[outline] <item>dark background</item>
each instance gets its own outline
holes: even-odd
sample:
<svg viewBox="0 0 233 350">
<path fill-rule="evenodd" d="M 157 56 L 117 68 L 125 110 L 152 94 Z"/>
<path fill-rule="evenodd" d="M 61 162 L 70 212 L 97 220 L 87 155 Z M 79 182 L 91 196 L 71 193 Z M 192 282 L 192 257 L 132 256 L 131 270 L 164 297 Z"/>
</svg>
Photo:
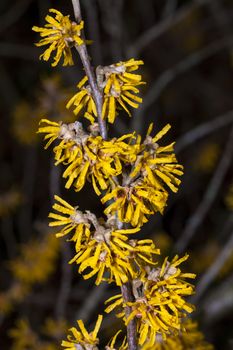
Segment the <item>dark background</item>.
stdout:
<svg viewBox="0 0 233 350">
<path fill-rule="evenodd" d="M 186 168 L 179 193 L 171 195 L 164 216 L 155 215 L 143 229 L 143 235 L 153 237 L 156 243 L 163 248 L 164 255 L 190 251 L 191 257 L 187 270 L 197 273 L 196 317 L 208 340 L 219 349 L 233 349 L 233 343 L 233 268 L 233 215 L 232 165 L 233 147 L 233 101 L 232 97 L 233 41 L 233 2 L 229 0 L 188 0 L 184 1 L 172 0 L 81 0 L 86 36 L 95 42 L 88 48 L 94 66 L 106 65 L 133 57 L 145 60 L 141 72 L 147 84 L 142 88 L 143 104 L 139 110 L 133 112 L 133 119 L 123 114 L 109 130 L 110 135 L 120 135 L 135 130 L 143 134 L 152 120 L 157 130 L 169 122 L 173 127 L 166 140 L 177 140 L 176 150 L 179 161 Z M 84 282 L 74 266 L 67 265 L 67 261 L 73 256 L 72 246 L 65 242 L 61 246 L 60 252 L 46 281 L 34 283 L 24 298 L 11 303 L 11 311 L 1 311 L 1 306 L 16 279 L 8 265 L 22 254 L 22 243 L 30 246 L 32 238 L 40 241 L 48 233 L 47 216 L 53 201 L 53 194 L 61 192 L 64 199 L 84 210 L 89 209 L 100 215 L 103 209 L 89 184 L 80 194 L 64 190 L 64 182 L 60 178 L 60 170 L 54 170 L 51 150 L 43 151 L 42 137 L 35 134 L 40 118 L 45 117 L 61 120 L 72 120 L 73 116 L 65 110 L 65 104 L 83 74 L 79 58 L 75 56 L 75 67 L 52 66 L 38 59 L 42 51 L 33 45 L 39 39 L 37 34 L 31 31 L 32 25 L 42 25 L 49 8 L 54 7 L 73 17 L 71 1 L 23 0 L 11 1 L 1 0 L 0 5 L 0 220 L 0 316 L 1 326 L 0 349 L 10 349 L 9 332 L 20 318 L 27 318 L 34 332 L 39 333 L 46 318 L 61 319 L 65 318 L 70 326 L 78 318 L 83 318 L 88 324 L 94 322 L 98 313 L 102 311 L 104 299 L 116 292 L 113 286 L 94 287 L 93 280 Z M 103 334 L 109 339 L 117 322 L 111 314 L 103 325 Z"/>
</svg>

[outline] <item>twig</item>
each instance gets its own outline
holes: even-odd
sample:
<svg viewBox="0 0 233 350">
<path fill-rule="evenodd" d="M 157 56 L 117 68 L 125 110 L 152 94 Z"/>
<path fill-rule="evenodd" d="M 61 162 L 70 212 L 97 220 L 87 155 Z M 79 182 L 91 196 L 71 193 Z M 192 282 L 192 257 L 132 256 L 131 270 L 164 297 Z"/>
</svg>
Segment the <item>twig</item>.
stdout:
<svg viewBox="0 0 233 350">
<path fill-rule="evenodd" d="M 212 324 L 219 320 L 222 316 L 228 313 L 232 313 L 233 307 L 233 274 L 231 274 L 228 278 L 223 281 L 218 287 L 213 289 L 213 292 L 209 293 L 208 294 L 207 298 L 205 298 L 203 304 L 202 308 L 204 312 L 205 322 L 205 323 L 210 324 Z"/>
<path fill-rule="evenodd" d="M 189 146 L 200 139 L 213 132 L 218 130 L 223 127 L 233 122 L 233 110 L 231 110 L 226 113 L 219 116 L 213 119 L 194 128 L 183 135 L 177 140 L 175 148 L 177 154 L 181 152 L 187 148 Z"/>
<path fill-rule="evenodd" d="M 136 336 L 137 332 L 136 327 L 136 320 L 135 318 L 131 320 L 127 326 L 127 330 L 128 348 L 130 350 L 136 350 L 137 348 L 137 340 Z M 133 296 L 131 287 L 131 283 L 128 282 L 128 283 L 123 284 L 121 288 L 123 298 L 125 302 L 130 302 L 134 301 L 134 297 Z M 127 306 L 126 305 L 125 310 L 126 318 L 130 315 L 132 311 L 131 307 Z"/>
<path fill-rule="evenodd" d="M 87 21 L 90 25 L 89 24 L 88 28 L 90 32 L 90 36 L 96 45 L 90 45 L 90 49 L 92 53 L 92 60 L 95 65 L 100 65 L 102 61 L 103 63 L 101 41 L 100 26 L 98 14 L 97 10 L 97 4 L 96 0 L 87 0 L 83 2 L 86 11 Z"/>
<path fill-rule="evenodd" d="M 208 212 L 212 205 L 218 192 L 224 178 L 229 167 L 231 163 L 233 151 L 233 127 L 230 133 L 230 135 L 223 153 L 222 159 L 220 161 L 215 173 L 214 174 L 207 189 L 203 199 L 197 209 L 188 221 L 186 226 L 178 241 L 175 246 L 175 251 L 179 252 L 183 252 L 187 247 L 190 241 L 193 237 L 196 231 L 203 221 Z"/>
<path fill-rule="evenodd" d="M 198 302 L 199 300 L 214 280 L 218 274 L 225 263 L 233 253 L 233 233 L 232 231 L 230 238 L 226 243 L 221 252 L 215 261 L 206 272 L 202 277 L 196 287 L 196 293 L 194 297 L 192 298 L 193 302 Z"/>
<path fill-rule="evenodd" d="M 78 46 L 77 44 L 75 47 L 79 54 L 85 71 L 88 78 L 94 100 L 96 105 L 98 117 L 98 121 L 100 129 L 100 133 L 103 138 L 103 139 L 107 139 L 107 133 L 106 124 L 102 117 L 103 96 L 98 87 L 96 79 L 94 74 L 93 69 L 91 66 L 90 61 L 88 54 L 87 49 L 85 44 Z M 80 4 L 79 0 L 72 0 L 73 8 L 74 8 L 75 18 L 78 23 L 82 20 L 81 13 Z"/>
<path fill-rule="evenodd" d="M 112 58 L 116 61 L 122 60 L 123 53 L 122 52 L 122 18 L 123 0 L 99 0 L 99 6 L 103 15 L 101 16 L 102 20 L 102 24 L 107 34 L 110 35 L 110 40 L 111 54 Z"/>
<path fill-rule="evenodd" d="M 150 107 L 159 98 L 161 94 L 168 85 L 178 76 L 186 72 L 190 69 L 196 66 L 208 58 L 216 54 L 222 50 L 227 48 L 233 46 L 233 37 L 229 35 L 229 37 L 221 39 L 217 41 L 212 43 L 203 49 L 190 55 L 179 62 L 179 63 L 163 72 L 154 83 L 151 87 L 149 91 L 145 96 L 143 100 L 143 105 L 136 111 L 134 121 L 134 129 L 140 130 L 140 124 L 143 120 L 142 115 L 148 107 Z"/>
<path fill-rule="evenodd" d="M 139 55 L 144 48 L 161 35 L 188 16 L 197 6 L 201 6 L 209 3 L 213 0 L 195 0 L 195 1 L 190 4 L 192 5 L 188 5 L 184 6 L 173 15 L 175 16 L 170 16 L 165 19 L 158 24 L 155 25 L 144 33 L 129 47 L 127 56 L 130 57 L 134 57 Z"/>
<path fill-rule="evenodd" d="M 86 292 L 86 298 L 82 306 L 79 310 L 76 316 L 76 319 L 88 320 L 93 311 L 97 308 L 99 303 L 103 298 L 107 289 L 108 285 L 107 283 L 103 283 L 98 286 L 96 286 L 92 289 L 90 293 Z"/>
<path fill-rule="evenodd" d="M 76 47 L 81 59 L 86 73 L 89 80 L 90 85 L 97 109 L 99 127 L 100 129 L 100 133 L 103 139 L 107 139 L 107 131 L 105 122 L 102 118 L 102 113 L 103 97 L 98 87 L 96 79 L 92 69 L 88 55 L 86 46 L 84 40 L 84 44 Z M 127 326 L 128 346 L 128 350 L 136 350 L 137 348 L 136 320 L 134 318 Z M 122 294 L 125 301 L 132 301 L 133 296 L 131 290 L 131 283 L 127 283 L 122 286 Z M 80 1 L 78 0 L 72 0 L 75 16 L 76 21 L 79 22 L 82 20 L 81 14 Z M 126 313 L 131 313 L 131 307 L 126 307 Z M 119 223 L 119 227 L 123 224 Z"/>
</svg>

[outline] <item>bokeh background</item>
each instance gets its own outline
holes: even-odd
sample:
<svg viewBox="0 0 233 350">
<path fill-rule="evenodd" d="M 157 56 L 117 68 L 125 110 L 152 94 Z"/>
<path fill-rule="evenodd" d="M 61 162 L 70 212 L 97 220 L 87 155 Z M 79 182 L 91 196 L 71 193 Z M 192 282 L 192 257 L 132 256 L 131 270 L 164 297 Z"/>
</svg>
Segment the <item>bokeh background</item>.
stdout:
<svg viewBox="0 0 233 350">
<path fill-rule="evenodd" d="M 198 308 L 193 317 L 197 319 L 207 339 L 218 349 L 233 349 L 233 171 L 233 0 L 81 0 L 87 38 L 95 42 L 88 48 L 94 66 L 106 65 L 133 57 L 143 59 L 146 64 L 140 69 L 147 84 L 141 89 L 144 102 L 131 119 L 123 113 L 109 131 L 111 135 L 121 135 L 133 130 L 144 133 L 152 120 L 157 130 L 169 123 L 173 126 L 168 139 L 177 141 L 176 150 L 179 161 L 186 168 L 179 194 L 171 195 L 164 216 L 155 215 L 143 229 L 143 237 L 152 237 L 165 256 L 188 251 L 191 257 L 186 268 L 198 274 L 196 281 L 197 292 L 192 300 Z M 0 244 L 0 348 L 18 350 L 35 348 L 43 350 L 59 348 L 60 341 L 69 326 L 74 325 L 76 319 L 82 318 L 90 327 L 104 307 L 103 302 L 118 290 L 106 284 L 96 287 L 92 280 L 85 281 L 78 275 L 76 267 L 66 264 L 73 256 L 72 245 L 55 239 L 53 233 L 48 227 L 47 216 L 53 202 L 53 194 L 60 194 L 69 202 L 84 210 L 89 209 L 100 215 L 103 209 L 91 187 L 87 185 L 81 193 L 65 190 L 60 168 L 54 168 L 52 150 L 44 151 L 42 137 L 36 134 L 39 120 L 44 117 L 56 120 L 73 121 L 75 116 L 64 108 L 77 83 L 84 74 L 78 56 L 73 67 L 52 66 L 38 59 L 41 50 L 32 44 L 40 39 L 31 29 L 33 25 L 42 25 L 49 8 L 53 7 L 73 16 L 71 1 L 57 0 L 1 0 L 0 7 Z M 102 334 L 107 340 L 120 325 L 113 315 L 107 315 L 103 327 Z"/>
</svg>

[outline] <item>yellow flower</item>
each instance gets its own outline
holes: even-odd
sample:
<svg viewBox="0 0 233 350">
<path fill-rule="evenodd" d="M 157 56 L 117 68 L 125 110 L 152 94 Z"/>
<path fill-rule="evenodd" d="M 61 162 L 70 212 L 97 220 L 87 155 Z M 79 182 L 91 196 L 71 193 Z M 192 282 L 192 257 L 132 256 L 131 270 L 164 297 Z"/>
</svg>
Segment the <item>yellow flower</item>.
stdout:
<svg viewBox="0 0 233 350">
<path fill-rule="evenodd" d="M 56 233 L 56 237 L 62 237 L 74 231 L 74 233 L 71 239 L 75 244 L 76 252 L 79 249 L 82 243 L 89 240 L 90 234 L 90 223 L 88 219 L 88 215 L 83 213 L 77 209 L 79 207 L 73 207 L 61 198 L 55 194 L 55 198 L 57 202 L 53 205 L 53 209 L 60 214 L 54 213 L 50 213 L 49 218 L 56 220 L 51 222 L 50 221 L 49 226 L 53 227 L 60 226 L 64 226 L 60 231 Z"/>
<path fill-rule="evenodd" d="M 141 226 L 148 221 L 148 216 L 159 212 L 162 214 L 166 205 L 168 194 L 167 190 L 164 185 L 166 184 L 172 191 L 177 192 L 180 181 L 177 176 L 183 175 L 183 167 L 178 164 L 174 152 L 174 143 L 161 147 L 156 142 L 170 129 L 170 125 L 165 126 L 153 139 L 150 135 L 153 125 L 152 123 L 149 128 L 145 141 L 141 144 L 141 136 L 138 135 L 134 144 L 134 149 L 136 158 L 136 162 L 131 162 L 132 169 L 128 177 L 124 179 L 123 186 L 116 186 L 102 198 L 102 202 L 105 203 L 110 200 L 114 199 L 114 202 L 109 205 L 105 210 L 105 214 L 112 214 L 117 213 L 120 221 L 130 223 L 134 226 Z"/>
<path fill-rule="evenodd" d="M 45 146 L 44 148 L 47 149 L 51 144 L 54 141 L 58 138 L 60 137 L 61 131 L 61 124 L 51 121 L 47 119 L 42 119 L 40 122 L 40 124 L 46 124 L 41 127 L 39 127 L 38 132 L 39 133 L 44 133 L 46 134 L 44 138 L 44 140 L 49 140 Z"/>
<path fill-rule="evenodd" d="M 76 22 L 72 22 L 69 18 L 69 16 L 63 16 L 62 13 L 54 9 L 50 9 L 49 12 L 55 14 L 55 18 L 49 15 L 47 15 L 45 19 L 47 22 L 44 27 L 33 26 L 32 30 L 39 33 L 42 38 L 39 43 L 35 45 L 38 46 L 50 45 L 40 57 L 47 61 L 48 61 L 53 51 L 57 51 L 56 52 L 52 66 L 56 66 L 60 60 L 63 54 L 64 58 L 64 66 L 73 64 L 71 48 L 76 45 L 82 45 L 83 41 L 80 36 L 84 25 L 82 20 L 78 25 Z"/>
<path fill-rule="evenodd" d="M 106 141 L 100 136 L 85 133 L 81 123 L 77 122 L 69 124 L 59 124 L 46 119 L 42 119 L 41 123 L 45 123 L 45 126 L 41 126 L 37 132 L 46 134 L 44 139 L 49 140 L 44 148 L 47 148 L 56 139 L 62 140 L 54 149 L 56 164 L 62 163 L 66 165 L 66 169 L 63 174 L 63 178 L 68 178 L 65 187 L 69 189 L 73 183 L 76 191 L 80 191 L 87 180 L 91 181 L 95 192 L 100 196 L 102 190 L 106 190 L 109 186 L 112 178 L 122 173 L 122 162 L 127 164 L 136 160 L 136 156 L 138 145 L 130 145 L 124 141 L 134 138 L 133 134 L 124 135 L 121 137 Z"/>
<path fill-rule="evenodd" d="M 164 340 L 166 336 L 181 329 L 181 322 L 183 317 L 194 310 L 194 306 L 187 303 L 184 298 L 188 295 L 193 294 L 193 286 L 184 280 L 187 278 L 195 278 L 195 274 L 186 273 L 182 273 L 178 266 L 184 261 L 188 259 L 188 254 L 179 259 L 176 255 L 170 264 L 166 258 L 161 268 L 156 268 L 148 266 L 137 279 L 133 281 L 133 290 L 135 301 L 124 303 L 121 295 L 110 298 L 107 302 L 115 301 L 105 309 L 107 313 L 120 306 L 124 308 L 127 305 L 131 307 L 132 311 L 130 315 L 125 319 L 126 325 L 135 317 L 138 319 L 137 326 L 139 337 L 139 345 L 144 345 L 146 342 L 150 346 L 154 345 L 156 336 L 161 335 Z M 120 311 L 117 316 L 125 318 L 125 312 Z"/>
<path fill-rule="evenodd" d="M 159 189 L 157 189 L 148 183 L 144 181 L 139 180 L 138 182 L 133 182 L 127 186 L 116 186 L 112 191 L 108 193 L 101 199 L 102 203 L 105 203 L 110 200 L 115 200 L 110 204 L 108 205 L 104 212 L 106 215 L 110 214 L 112 215 L 117 213 L 119 220 L 122 222 L 130 223 L 133 226 L 141 226 L 148 221 L 148 216 L 149 216 L 157 212 L 163 213 L 166 203 L 168 195 L 166 191 Z"/>
<path fill-rule="evenodd" d="M 183 166 L 177 164 L 177 160 L 174 151 L 174 142 L 166 146 L 159 146 L 157 142 L 166 134 L 171 127 L 168 123 L 162 130 L 153 137 L 149 136 L 153 128 L 153 124 L 150 124 L 148 130 L 147 135 L 144 141 L 141 145 L 141 151 L 138 155 L 136 163 L 134 168 L 130 175 L 132 178 L 136 178 L 141 175 L 145 177 L 147 182 L 149 183 L 157 189 L 164 189 L 164 182 L 173 192 L 177 192 L 179 186 L 181 182 L 177 177 L 183 175 Z M 137 141 L 140 145 L 140 136 Z"/>
<path fill-rule="evenodd" d="M 154 345 L 145 344 L 140 350 L 194 350 L 192 349 L 199 350 L 213 350 L 214 348 L 213 346 L 204 340 L 204 336 L 198 329 L 198 323 L 190 319 L 183 319 L 182 322 L 182 329 L 176 334 L 168 335 L 166 339 L 164 339 L 160 336 L 157 336 Z"/>
<path fill-rule="evenodd" d="M 53 235 L 49 234 L 41 240 L 33 240 L 22 247 L 20 256 L 15 258 L 14 260 L 11 260 L 10 265 L 11 270 L 15 279 L 23 285 L 30 286 L 36 283 L 41 283 L 47 280 L 48 276 L 54 271 L 55 266 L 55 262 L 58 256 L 59 249 L 59 245 L 57 241 Z"/>
<path fill-rule="evenodd" d="M 68 108 L 69 108 L 73 105 L 75 107 L 73 111 L 75 115 L 79 115 L 82 110 L 86 107 L 86 112 L 85 110 L 84 117 L 86 117 L 93 124 L 95 120 L 96 119 L 93 117 L 97 117 L 97 112 L 95 103 L 91 93 L 91 89 L 89 85 L 84 86 L 87 81 L 88 81 L 88 77 L 86 76 L 78 83 L 77 87 L 78 87 L 80 91 L 73 96 L 68 102 L 66 106 Z"/>
<path fill-rule="evenodd" d="M 142 98 L 138 97 L 139 90 L 136 86 L 143 84 L 145 83 L 141 81 L 141 75 L 131 73 L 138 69 L 139 65 L 143 65 L 143 61 L 140 60 L 136 61 L 133 58 L 125 62 L 121 62 L 104 67 L 97 67 L 97 75 L 100 87 L 103 88 L 104 94 L 104 100 L 102 112 L 102 117 L 103 119 L 107 118 L 110 123 L 114 123 L 116 116 L 118 107 L 122 107 L 126 111 L 129 116 L 132 116 L 127 106 L 128 105 L 134 108 L 138 108 L 140 103 L 142 102 Z"/>
<path fill-rule="evenodd" d="M 58 238 L 72 233 L 71 241 L 75 243 L 76 254 L 70 263 L 76 262 L 79 266 L 79 273 L 83 273 L 87 269 L 92 270 L 83 276 L 86 280 L 97 274 L 96 285 L 100 284 L 104 279 L 109 282 L 116 281 L 117 286 L 127 282 L 129 277 L 133 278 L 138 270 L 138 267 L 142 267 L 146 264 L 153 264 L 153 254 L 160 254 L 159 250 L 155 248 L 153 241 L 149 239 L 142 240 L 128 239 L 128 235 L 138 232 L 139 228 L 119 230 L 115 230 L 115 218 L 110 216 L 106 222 L 102 219 L 98 219 L 95 215 L 88 211 L 83 213 L 77 209 L 79 207 L 73 207 L 58 196 L 54 196 L 57 201 L 52 207 L 57 213 L 50 213 L 48 217 L 54 220 L 48 225 L 53 226 L 63 226 L 56 235 Z"/>
<path fill-rule="evenodd" d="M 89 242 L 83 244 L 78 252 L 70 262 L 71 263 L 75 262 L 80 265 L 78 272 L 83 273 L 86 269 L 90 269 L 91 271 L 84 275 L 83 274 L 84 279 L 88 279 L 95 275 L 97 275 L 95 283 L 98 285 L 105 280 L 109 282 L 109 283 L 113 281 L 119 286 L 127 282 L 130 277 L 132 278 L 135 274 L 133 267 L 129 258 L 130 256 L 130 252 L 134 250 L 132 246 L 127 241 L 128 239 L 127 234 L 132 234 L 138 231 L 138 229 L 118 230 L 114 230 L 110 228 L 106 228 L 103 226 L 98 226 Z M 106 272 L 108 276 L 105 276 Z"/>
<path fill-rule="evenodd" d="M 32 349 L 37 349 L 38 342 L 38 338 L 37 336 L 30 327 L 29 323 L 26 319 L 21 319 L 17 321 L 15 328 L 11 329 L 9 333 L 13 341 L 13 349 L 17 350 Z"/>
<path fill-rule="evenodd" d="M 82 320 L 78 320 L 77 322 L 80 330 L 79 330 L 74 327 L 73 327 L 69 330 L 71 334 L 71 335 L 66 336 L 68 340 L 63 340 L 61 344 L 65 349 L 63 350 L 75 350 L 79 348 L 78 345 L 80 345 L 80 349 L 96 350 L 96 346 L 99 344 L 99 340 L 97 336 L 102 322 L 103 317 L 102 315 L 98 315 L 98 317 L 94 330 L 90 333 L 89 334 L 85 327 Z"/>
<path fill-rule="evenodd" d="M 136 86 L 144 84 L 141 80 L 141 75 L 130 73 L 138 69 L 139 65 L 143 65 L 143 61 L 136 61 L 132 59 L 125 62 L 119 62 L 119 63 L 104 67 L 100 66 L 96 70 L 98 86 L 101 92 L 103 90 L 103 99 L 104 101 L 102 111 L 102 118 L 105 119 L 107 118 L 110 123 L 114 123 L 116 116 L 118 107 L 122 107 L 130 116 L 131 114 L 127 107 L 127 104 L 134 108 L 138 108 L 140 103 L 142 102 L 142 98 L 138 97 L 139 90 Z M 77 86 L 80 91 L 73 96 L 69 101 L 67 105 L 67 109 L 74 105 L 74 113 L 77 115 L 86 107 L 84 115 L 92 124 L 97 116 L 97 112 L 95 103 L 91 93 L 91 89 L 89 85 L 85 85 L 89 79 L 85 76 Z"/>
</svg>

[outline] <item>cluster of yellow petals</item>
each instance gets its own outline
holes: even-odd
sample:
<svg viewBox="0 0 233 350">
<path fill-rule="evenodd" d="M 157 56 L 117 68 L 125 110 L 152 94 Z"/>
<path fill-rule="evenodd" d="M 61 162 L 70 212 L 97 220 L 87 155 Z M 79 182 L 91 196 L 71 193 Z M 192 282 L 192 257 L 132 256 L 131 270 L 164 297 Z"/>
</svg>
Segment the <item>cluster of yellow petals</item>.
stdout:
<svg viewBox="0 0 233 350">
<path fill-rule="evenodd" d="M 199 350 L 212 350 L 214 349 L 213 345 L 209 343 L 204 340 L 204 336 L 198 329 L 198 323 L 188 318 L 182 321 L 182 329 L 176 334 L 172 334 L 167 336 L 165 340 L 161 337 L 157 337 L 155 343 L 151 346 L 147 344 L 143 346 L 141 350 L 194 350 L 192 349 Z"/>
<path fill-rule="evenodd" d="M 55 263 L 59 253 L 59 243 L 52 234 L 47 234 L 43 239 L 39 240 L 33 240 L 21 248 L 21 254 L 10 262 L 10 268 L 14 277 L 17 281 L 26 285 L 30 286 L 36 283 L 42 283 L 47 280 L 55 268 Z"/>
<path fill-rule="evenodd" d="M 141 75 L 133 73 L 144 61 L 131 59 L 125 62 L 121 62 L 103 67 L 99 66 L 96 71 L 99 90 L 103 93 L 103 99 L 102 118 L 107 119 L 109 123 L 114 123 L 119 108 L 123 108 L 131 117 L 131 114 L 127 106 L 128 105 L 134 108 L 138 108 L 140 103 L 142 102 L 142 98 L 137 96 L 139 92 L 138 86 L 145 83 L 140 80 L 142 79 Z M 67 104 L 67 108 L 71 108 L 73 105 L 75 115 L 79 115 L 81 111 L 85 108 L 84 117 L 88 119 L 92 123 L 94 123 L 97 113 L 96 106 L 91 91 L 90 85 L 88 85 L 88 78 L 85 76 L 77 85 L 79 91 L 71 98 Z"/>
<path fill-rule="evenodd" d="M 91 182 L 96 193 L 100 195 L 102 190 L 108 190 L 102 199 L 102 203 L 107 203 L 105 215 L 113 215 L 117 213 L 119 220 L 130 224 L 135 227 L 139 227 L 148 221 L 148 217 L 157 212 L 163 213 L 168 197 L 167 187 L 174 192 L 177 192 L 181 180 L 177 177 L 183 175 L 183 167 L 177 163 L 176 157 L 174 153 L 174 142 L 166 146 L 159 146 L 157 142 L 165 135 L 170 128 L 170 125 L 166 125 L 162 130 L 153 137 L 150 135 L 154 124 L 150 125 L 145 139 L 142 143 L 140 135 L 129 134 L 106 141 L 100 136 L 95 128 L 96 124 L 92 125 L 92 132 L 89 134 L 84 131 L 81 123 L 77 122 L 68 124 L 63 124 L 42 119 L 38 132 L 46 134 L 44 139 L 48 141 L 45 147 L 46 148 L 56 139 L 61 140 L 59 144 L 54 147 L 56 165 L 62 163 L 67 167 L 62 176 L 67 180 L 65 187 L 69 188 L 73 185 L 76 191 L 80 191 L 87 180 Z M 122 185 L 118 185 L 114 178 L 122 175 L 123 166 L 131 169 L 127 178 L 125 178 Z M 111 200 L 114 201 L 108 204 Z"/>
<path fill-rule="evenodd" d="M 13 283 L 7 290 L 0 293 L 0 316 L 2 314 L 6 315 L 11 311 L 15 304 L 22 303 L 28 295 L 35 284 L 44 283 L 52 274 L 56 266 L 56 261 L 58 257 L 60 244 L 59 243 L 52 234 L 48 234 L 41 239 L 36 240 L 34 239 L 21 247 L 20 254 L 9 262 L 8 266 L 12 273 L 13 277 Z"/>
<path fill-rule="evenodd" d="M 135 143 L 137 155 L 136 161 L 132 166 L 132 170 L 124 186 L 117 185 L 102 198 L 102 202 L 106 203 L 110 200 L 115 200 L 105 208 L 105 214 L 117 214 L 120 221 L 130 223 L 134 226 L 141 226 L 148 221 L 148 216 L 158 212 L 162 214 L 166 205 L 168 194 L 166 187 L 170 188 L 173 192 L 177 192 L 181 180 L 177 177 L 183 175 L 183 167 L 177 163 L 176 157 L 174 153 L 174 142 L 166 146 L 159 146 L 157 143 L 167 132 L 170 128 L 169 124 L 165 126 L 162 130 L 153 137 L 149 136 L 153 127 L 152 123 L 149 128 L 144 142 L 141 142 L 141 137 L 137 136 Z"/>
<path fill-rule="evenodd" d="M 128 281 L 129 277 L 134 278 L 137 272 L 138 267 L 149 263 L 152 259 L 152 254 L 159 254 L 159 250 L 155 248 L 153 241 L 149 239 L 143 240 L 129 240 L 128 235 L 138 232 L 140 228 L 116 230 L 113 223 L 113 218 L 109 218 L 107 222 L 101 219 L 97 219 L 95 215 L 87 211 L 83 213 L 59 197 L 55 196 L 56 202 L 52 208 L 58 213 L 50 213 L 49 218 L 55 221 L 50 222 L 49 226 L 59 226 L 62 228 L 56 233 L 57 237 L 65 236 L 72 232 L 70 240 L 74 242 L 76 254 L 70 262 L 79 264 L 79 273 L 83 273 L 87 269 L 92 270 L 82 276 L 86 279 L 93 277 L 91 276 L 97 275 L 95 284 L 99 285 L 103 280 L 110 282 L 114 281 L 118 286 Z"/>
<path fill-rule="evenodd" d="M 108 119 L 108 123 L 114 123 L 117 113 L 117 108 L 122 108 L 126 111 L 129 116 L 132 116 L 127 106 L 128 105 L 134 108 L 138 108 L 140 103 L 142 102 L 142 98 L 138 97 L 139 89 L 136 87 L 143 84 L 141 75 L 133 73 L 139 68 L 139 66 L 144 64 L 143 61 L 131 59 L 125 62 L 121 62 L 104 67 L 97 67 L 98 76 L 97 76 L 99 84 L 103 89 L 104 93 L 104 100 L 102 112 L 102 119 Z"/>
<path fill-rule="evenodd" d="M 125 142 L 125 140 L 131 140 L 134 136 L 130 134 L 107 141 L 98 135 L 85 133 L 81 123 L 77 122 L 69 124 L 63 124 L 50 121 L 46 119 L 41 120 L 42 125 L 37 132 L 46 134 L 44 140 L 49 140 L 44 148 L 46 148 L 56 139 L 62 140 L 54 149 L 56 164 L 62 163 L 66 165 L 66 169 L 62 176 L 67 179 L 65 187 L 70 188 L 73 184 L 76 191 L 80 191 L 87 180 L 91 181 L 95 192 L 100 195 L 100 190 L 106 190 L 109 186 L 112 178 L 122 173 L 122 163 L 130 163 L 136 160 L 136 151 L 137 145 L 133 146 Z"/>
<path fill-rule="evenodd" d="M 110 200 L 113 200 L 111 204 L 107 206 L 104 212 L 106 215 L 110 214 L 112 215 L 117 213 L 118 217 L 121 222 L 129 223 L 135 227 L 139 227 L 148 221 L 147 217 L 157 212 L 163 213 L 167 199 L 168 195 L 166 191 L 157 190 L 157 189 L 146 182 L 142 180 L 137 181 L 139 182 L 134 182 L 127 186 L 123 186 L 117 185 L 112 191 L 108 193 L 101 199 L 102 203 L 106 203 Z"/>
<path fill-rule="evenodd" d="M 103 316 L 98 314 L 98 318 L 95 326 L 93 331 L 89 333 L 88 332 L 85 327 L 82 320 L 78 320 L 77 322 L 78 324 L 79 330 L 74 327 L 73 327 L 69 330 L 71 334 L 67 336 L 67 340 L 63 340 L 61 346 L 66 350 L 86 349 L 91 350 L 96 350 L 99 343 L 99 340 L 97 336 L 102 322 Z"/>
<path fill-rule="evenodd" d="M 177 176 L 183 175 L 183 166 L 178 164 L 174 151 L 175 142 L 170 143 L 169 145 L 163 146 L 159 146 L 157 142 L 170 130 L 171 126 L 168 124 L 160 131 L 153 137 L 150 135 L 153 129 L 153 123 L 151 123 L 148 129 L 147 134 L 145 139 L 142 144 L 140 134 L 138 137 L 136 143 L 140 145 L 140 154 L 139 154 L 135 165 L 130 175 L 131 178 L 136 178 L 140 175 L 145 177 L 146 181 L 157 189 L 165 190 L 164 184 L 166 184 L 173 192 L 177 192 L 179 186 L 181 182 Z"/>
<path fill-rule="evenodd" d="M 123 317 L 127 325 L 135 316 L 138 320 L 138 333 L 139 337 L 138 341 L 141 346 L 145 344 L 152 347 L 155 343 L 156 337 L 161 336 L 163 340 L 171 333 L 178 332 L 181 328 L 181 324 L 182 320 L 186 315 L 194 310 L 194 306 L 185 301 L 185 297 L 194 293 L 194 286 L 184 280 L 187 278 L 195 278 L 195 275 L 190 273 L 182 273 L 178 266 L 189 257 L 186 255 L 180 259 L 176 255 L 170 263 L 166 258 L 161 268 L 157 268 L 148 266 L 138 277 L 133 283 L 133 287 L 135 302 L 123 302 L 122 294 L 115 296 L 109 299 L 106 303 L 113 302 L 106 308 L 106 312 L 109 312 L 116 308 L 121 307 L 120 313 L 118 313 L 118 317 Z M 124 306 L 130 306 L 132 311 L 129 316 L 125 319 Z"/>
<path fill-rule="evenodd" d="M 41 335 L 34 331 L 29 323 L 27 319 L 18 319 L 14 327 L 10 330 L 9 334 L 12 339 L 12 345 L 11 349 L 18 350 L 23 350 L 27 349 L 34 350 L 56 350 L 57 346 L 56 344 L 58 340 L 61 340 L 66 332 L 67 328 L 67 324 L 64 320 L 60 319 L 61 320 L 46 319 L 41 332 L 46 336 L 46 340 L 42 339 Z"/>
<path fill-rule="evenodd" d="M 47 23 L 42 27 L 33 26 L 33 31 L 40 33 L 41 38 L 40 42 L 35 45 L 40 46 L 49 45 L 49 46 L 40 57 L 41 58 L 46 61 L 48 61 L 53 51 L 57 51 L 56 52 L 52 66 L 56 66 L 60 60 L 63 54 L 64 58 L 63 66 L 73 65 L 73 60 L 72 55 L 71 48 L 76 45 L 82 45 L 83 41 L 80 36 L 84 25 L 83 20 L 78 24 L 70 20 L 69 16 L 64 16 L 62 13 L 55 9 L 51 9 L 48 11 L 56 16 L 54 17 L 47 15 L 45 19 Z"/>
</svg>

